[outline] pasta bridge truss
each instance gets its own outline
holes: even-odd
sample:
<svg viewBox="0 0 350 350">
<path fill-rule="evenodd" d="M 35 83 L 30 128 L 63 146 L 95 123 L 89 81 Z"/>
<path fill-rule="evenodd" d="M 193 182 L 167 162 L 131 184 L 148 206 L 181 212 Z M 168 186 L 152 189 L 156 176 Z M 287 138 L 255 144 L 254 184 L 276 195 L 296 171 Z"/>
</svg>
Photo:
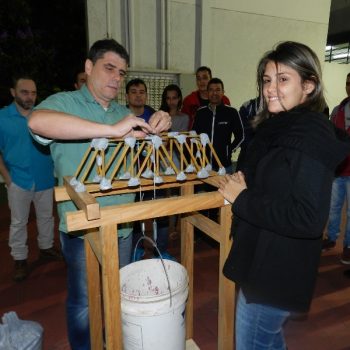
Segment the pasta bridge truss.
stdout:
<svg viewBox="0 0 350 350">
<path fill-rule="evenodd" d="M 85 153 L 73 176 L 64 176 L 64 187 L 66 194 L 59 187 L 55 192 L 56 200 L 61 201 L 72 199 L 79 209 L 84 210 L 87 219 L 92 220 L 100 218 L 100 209 L 95 197 L 154 189 L 181 186 L 188 181 L 198 181 L 198 183 L 214 181 L 217 175 L 225 175 L 225 169 L 219 159 L 211 143 L 207 134 L 197 134 L 193 131 L 184 133 L 170 132 L 161 136 L 152 135 L 142 139 L 131 138 L 119 139 L 93 139 Z M 219 168 L 217 172 L 212 170 L 211 159 L 215 160 Z"/>
<path fill-rule="evenodd" d="M 156 186 L 165 182 L 167 177 L 171 176 L 172 180 L 176 177 L 176 181 L 186 181 L 191 173 L 200 179 L 208 178 L 212 174 L 224 175 L 225 171 L 211 143 L 207 134 L 185 133 L 170 132 L 161 136 L 154 135 L 141 139 L 132 138 L 120 139 L 93 139 L 70 182 L 76 192 L 82 192 L 86 190 L 85 183 L 98 183 L 101 191 L 109 191 L 117 181 L 127 181 L 128 187 L 135 187 L 141 185 L 140 178 L 151 179 Z M 217 173 L 212 171 L 212 167 L 207 154 L 219 164 L 219 169 Z M 106 150 L 112 153 L 106 162 Z"/>
</svg>

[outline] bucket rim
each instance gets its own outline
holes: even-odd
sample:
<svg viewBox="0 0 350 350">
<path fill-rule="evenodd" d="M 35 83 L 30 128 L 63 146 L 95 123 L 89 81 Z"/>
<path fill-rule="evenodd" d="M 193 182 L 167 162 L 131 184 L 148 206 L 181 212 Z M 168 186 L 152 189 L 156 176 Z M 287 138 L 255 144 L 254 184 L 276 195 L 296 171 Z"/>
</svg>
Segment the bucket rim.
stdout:
<svg viewBox="0 0 350 350">
<path fill-rule="evenodd" d="M 172 288 L 172 285 L 170 284 L 171 289 L 167 288 L 161 292 L 157 294 L 140 294 L 142 295 L 131 294 L 124 291 L 123 290 L 124 285 L 128 283 L 128 279 L 131 275 L 128 270 L 134 269 L 134 273 L 144 272 L 144 269 L 140 269 L 141 265 L 153 265 L 159 267 L 161 263 L 161 261 L 157 259 L 148 259 L 150 260 L 137 261 L 127 265 L 120 269 L 120 293 L 122 298 L 126 300 L 136 300 L 134 299 L 142 300 L 140 299 L 147 300 L 156 298 L 161 299 L 170 295 L 176 295 L 189 286 L 189 277 L 186 268 L 181 264 L 175 261 L 166 261 L 170 265 L 174 266 L 182 273 L 181 277 L 175 287 Z M 163 265 L 162 268 L 163 271 Z"/>
<path fill-rule="evenodd" d="M 129 293 L 121 292 L 123 291 L 120 292 L 121 296 L 128 300 L 143 299 L 147 299 L 145 300 L 151 299 L 164 297 L 168 297 L 170 295 L 170 291 L 168 289 L 167 291 L 162 293 L 149 295 L 134 295 Z M 176 295 L 182 291 L 188 288 L 189 281 L 188 280 L 188 276 L 186 279 L 186 283 L 181 284 L 177 287 L 173 289 L 171 289 L 171 293 L 172 295 Z"/>
</svg>

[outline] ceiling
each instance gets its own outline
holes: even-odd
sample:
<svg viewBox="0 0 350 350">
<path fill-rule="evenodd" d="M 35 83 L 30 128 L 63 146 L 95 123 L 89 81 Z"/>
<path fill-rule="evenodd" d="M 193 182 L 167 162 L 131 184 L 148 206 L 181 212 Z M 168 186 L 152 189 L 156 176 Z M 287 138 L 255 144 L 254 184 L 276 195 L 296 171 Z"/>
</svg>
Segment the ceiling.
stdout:
<svg viewBox="0 0 350 350">
<path fill-rule="evenodd" d="M 330 13 L 328 34 L 327 41 L 327 45 L 335 45 L 343 43 L 350 43 L 350 0 L 331 0 L 331 8 Z"/>
</svg>

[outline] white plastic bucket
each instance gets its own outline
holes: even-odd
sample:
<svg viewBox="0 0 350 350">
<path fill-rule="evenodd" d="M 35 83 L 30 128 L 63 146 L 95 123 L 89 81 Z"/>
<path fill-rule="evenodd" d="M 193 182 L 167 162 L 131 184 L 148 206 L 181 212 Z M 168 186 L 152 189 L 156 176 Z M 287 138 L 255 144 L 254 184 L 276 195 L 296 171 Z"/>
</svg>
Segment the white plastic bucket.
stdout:
<svg viewBox="0 0 350 350">
<path fill-rule="evenodd" d="M 169 260 L 163 260 L 167 274 L 166 275 L 161 259 L 151 259 L 134 262 L 120 269 L 121 301 L 123 338 L 124 350 L 185 350 L 185 308 L 188 295 L 188 277 L 186 269 L 179 263 Z M 171 294 L 169 290 L 170 283 Z"/>
</svg>

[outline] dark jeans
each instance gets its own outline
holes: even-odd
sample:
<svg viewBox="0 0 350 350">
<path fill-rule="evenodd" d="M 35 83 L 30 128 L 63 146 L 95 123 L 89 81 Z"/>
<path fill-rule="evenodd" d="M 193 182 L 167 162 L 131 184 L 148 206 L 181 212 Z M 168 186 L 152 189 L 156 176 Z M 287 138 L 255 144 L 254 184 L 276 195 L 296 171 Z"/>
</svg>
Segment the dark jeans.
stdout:
<svg viewBox="0 0 350 350">
<path fill-rule="evenodd" d="M 63 254 L 67 265 L 67 288 L 68 294 L 66 302 L 66 317 L 68 332 L 68 336 L 70 344 L 72 350 L 90 350 L 90 335 L 88 309 L 88 300 L 87 283 L 86 264 L 84 240 L 76 236 L 60 232 L 61 245 Z M 130 263 L 131 259 L 132 233 L 126 239 L 118 238 L 119 248 L 119 264 L 120 268 Z"/>
</svg>

